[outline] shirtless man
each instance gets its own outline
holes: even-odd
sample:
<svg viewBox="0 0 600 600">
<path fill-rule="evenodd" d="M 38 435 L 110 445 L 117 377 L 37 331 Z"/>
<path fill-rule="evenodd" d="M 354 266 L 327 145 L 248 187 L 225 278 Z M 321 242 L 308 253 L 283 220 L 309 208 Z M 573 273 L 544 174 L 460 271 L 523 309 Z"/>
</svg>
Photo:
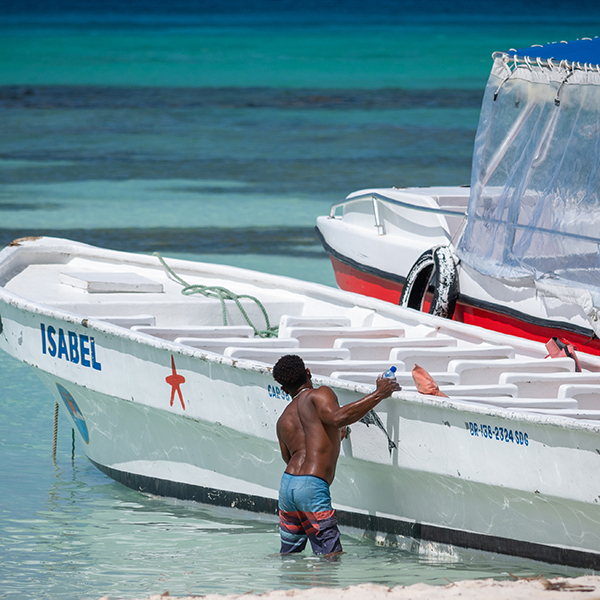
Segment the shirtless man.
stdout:
<svg viewBox="0 0 600 600">
<path fill-rule="evenodd" d="M 337 460 L 346 426 L 358 421 L 381 401 L 401 388 L 394 380 L 378 377 L 375 391 L 361 399 L 341 407 L 334 392 L 327 386 L 313 388 L 310 371 L 299 356 L 287 355 L 281 358 L 273 368 L 273 377 L 292 398 L 277 423 L 277 432 L 282 456 L 287 465 L 281 483 L 279 498 L 281 553 L 285 554 L 303 551 L 309 538 L 313 551 L 318 554 L 329 555 L 342 551 L 337 523 L 331 503 L 329 488 L 334 479 Z"/>
</svg>

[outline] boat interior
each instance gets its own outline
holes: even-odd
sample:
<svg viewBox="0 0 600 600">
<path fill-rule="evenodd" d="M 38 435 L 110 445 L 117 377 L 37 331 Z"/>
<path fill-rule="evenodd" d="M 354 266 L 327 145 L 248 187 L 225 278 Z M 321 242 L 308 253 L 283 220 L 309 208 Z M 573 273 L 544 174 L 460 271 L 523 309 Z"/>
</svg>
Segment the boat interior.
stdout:
<svg viewBox="0 0 600 600">
<path fill-rule="evenodd" d="M 468 207 L 470 189 L 466 187 L 440 187 L 421 188 L 396 188 L 360 191 L 350 195 L 341 202 L 334 204 L 331 208 L 329 218 L 341 220 L 347 224 L 369 229 L 376 228 L 379 235 L 396 234 L 406 237 L 425 227 L 428 236 L 435 236 L 435 230 L 439 229 L 438 235 L 453 238 L 463 223 Z"/>
<path fill-rule="evenodd" d="M 570 358 L 546 358 L 545 349 L 523 351 L 519 345 L 490 343 L 482 330 L 414 318 L 400 319 L 397 314 L 355 305 L 352 296 L 334 296 L 339 300 L 329 300 L 310 287 L 278 286 L 277 282 L 293 280 L 266 277 L 260 281 L 247 276 L 235 277 L 239 270 L 222 266 L 223 273 L 178 268 L 178 272 L 194 286 L 233 289 L 238 297 L 224 300 L 199 294 L 182 294 L 182 284 L 157 264 L 131 265 L 77 257 L 55 264 L 28 264 L 0 274 L 5 289 L 22 297 L 84 319 L 100 321 L 135 332 L 142 339 L 157 339 L 198 351 L 207 358 L 219 356 L 270 367 L 284 354 L 292 353 L 301 356 L 314 375 L 330 378 L 328 383 L 334 386 L 336 381 L 372 387 L 378 375 L 395 364 L 397 379 L 405 392 L 417 392 L 410 370 L 417 364 L 429 371 L 443 392 L 455 401 L 578 419 L 600 420 L 600 364 L 595 357 L 579 353 L 583 372 L 575 372 L 575 362 Z M 259 298 L 269 320 L 264 314 L 253 298 Z M 271 327 L 268 337 L 261 332 Z"/>
</svg>

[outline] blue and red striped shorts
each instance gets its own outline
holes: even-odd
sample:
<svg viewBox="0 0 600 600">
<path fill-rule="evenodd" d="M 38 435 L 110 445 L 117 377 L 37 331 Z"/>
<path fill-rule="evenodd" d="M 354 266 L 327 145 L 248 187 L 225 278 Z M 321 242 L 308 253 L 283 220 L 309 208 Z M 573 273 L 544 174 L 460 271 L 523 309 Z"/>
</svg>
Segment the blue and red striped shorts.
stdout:
<svg viewBox="0 0 600 600">
<path fill-rule="evenodd" d="M 292 475 L 284 473 L 281 482 L 279 494 L 279 505 L 281 548 L 280 552 L 284 554 L 300 552 L 304 549 L 309 539 L 313 550 L 316 554 L 328 554 L 342 551 L 339 531 L 331 502 L 329 486 L 327 482 L 317 477 L 308 475 Z"/>
</svg>

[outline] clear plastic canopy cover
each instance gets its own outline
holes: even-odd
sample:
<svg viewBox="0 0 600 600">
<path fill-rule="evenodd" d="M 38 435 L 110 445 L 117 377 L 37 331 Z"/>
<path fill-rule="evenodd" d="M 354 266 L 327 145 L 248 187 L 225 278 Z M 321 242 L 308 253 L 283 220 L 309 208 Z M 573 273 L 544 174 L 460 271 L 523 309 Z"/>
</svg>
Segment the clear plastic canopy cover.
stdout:
<svg viewBox="0 0 600 600">
<path fill-rule="evenodd" d="M 600 72 L 597 64 L 549 60 L 539 48 L 532 48 L 533 59 L 518 52 L 495 54 L 493 68 L 486 88 L 475 142 L 468 219 L 457 249 L 458 256 L 464 263 L 487 275 L 515 280 L 531 280 L 587 290 L 591 293 L 594 306 L 600 306 Z"/>
</svg>

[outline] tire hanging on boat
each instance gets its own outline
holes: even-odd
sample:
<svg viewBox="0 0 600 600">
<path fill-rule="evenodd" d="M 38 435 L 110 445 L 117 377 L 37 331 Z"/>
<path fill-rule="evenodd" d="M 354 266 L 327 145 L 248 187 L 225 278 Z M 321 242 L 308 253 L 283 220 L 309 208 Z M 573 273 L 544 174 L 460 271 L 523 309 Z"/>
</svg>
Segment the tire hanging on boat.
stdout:
<svg viewBox="0 0 600 600">
<path fill-rule="evenodd" d="M 451 319 L 454 312 L 459 291 L 457 272 L 453 253 L 448 246 L 440 246 L 430 249 L 423 253 L 414 264 L 408 274 L 399 302 L 400 306 L 423 310 L 423 303 L 427 290 L 433 288 L 433 298 L 430 305 L 429 314 L 440 316 Z"/>
</svg>

